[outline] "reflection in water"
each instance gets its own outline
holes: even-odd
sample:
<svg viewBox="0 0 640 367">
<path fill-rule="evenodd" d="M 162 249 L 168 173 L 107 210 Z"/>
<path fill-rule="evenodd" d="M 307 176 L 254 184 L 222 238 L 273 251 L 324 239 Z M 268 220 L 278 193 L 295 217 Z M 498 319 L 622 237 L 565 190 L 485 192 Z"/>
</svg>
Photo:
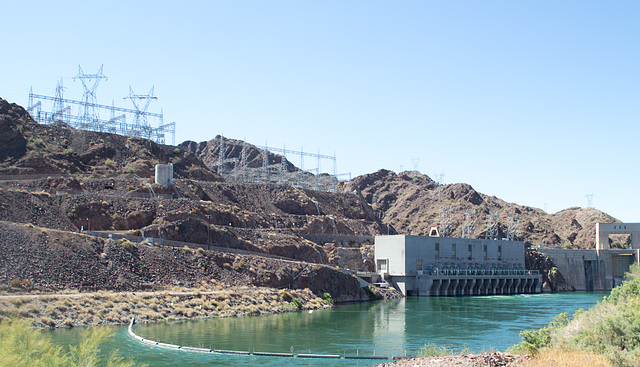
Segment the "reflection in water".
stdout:
<svg viewBox="0 0 640 367">
<path fill-rule="evenodd" d="M 560 312 L 569 312 L 595 304 L 606 293 L 573 293 L 569 294 L 546 294 L 511 296 L 464 297 L 411 297 L 403 299 L 360 304 L 338 305 L 333 309 L 239 318 L 213 319 L 136 325 L 135 332 L 145 338 L 180 345 L 235 350 L 279 352 L 287 353 L 292 345 L 296 353 L 390 355 L 414 354 L 427 342 L 452 348 L 468 347 L 476 352 L 492 348 L 503 350 L 520 341 L 519 332 L 526 329 L 541 328 Z M 154 366 L 256 365 L 273 366 L 373 366 L 381 361 L 337 360 L 220 355 L 168 350 L 142 344 L 128 336 L 125 327 L 116 327 L 117 335 L 113 345 L 126 355 Z M 50 332 L 60 345 L 77 344 L 80 328 Z"/>
</svg>

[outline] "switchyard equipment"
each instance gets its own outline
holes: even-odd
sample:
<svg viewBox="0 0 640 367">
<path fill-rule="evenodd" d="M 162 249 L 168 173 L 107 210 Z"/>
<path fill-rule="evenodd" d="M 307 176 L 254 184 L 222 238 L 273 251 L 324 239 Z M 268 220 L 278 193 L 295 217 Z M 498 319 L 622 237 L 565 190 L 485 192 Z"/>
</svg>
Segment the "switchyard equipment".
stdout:
<svg viewBox="0 0 640 367">
<path fill-rule="evenodd" d="M 304 189 L 329 192 L 336 192 L 338 183 L 337 165 L 335 156 L 324 155 L 305 152 L 301 149 L 300 151 L 263 146 L 253 146 L 243 141 L 240 157 L 226 157 L 226 145 L 238 145 L 233 142 L 229 142 L 224 136 L 220 136 L 220 141 L 217 161 L 210 164 L 229 182 L 272 183 L 289 185 Z M 250 148 L 258 148 L 262 150 L 262 163 L 260 167 L 248 167 L 248 153 Z M 286 166 L 286 154 L 300 155 L 301 163 L 300 170 L 289 171 Z M 332 162 L 334 174 L 324 174 L 321 170 L 321 160 L 328 160 Z M 303 170 L 305 157 L 315 158 L 317 162 L 316 168 L 307 171 Z M 270 164 L 268 152 L 282 153 L 282 158 L 279 163 Z"/>
<path fill-rule="evenodd" d="M 171 144 L 175 145 L 175 122 L 164 124 L 163 113 L 147 112 L 150 102 L 158 99 L 153 94 L 153 86 L 149 94 L 143 95 L 135 94 L 130 87 L 128 96 L 123 97 L 132 101 L 134 109 L 105 105 L 97 103 L 96 91 L 100 81 L 108 79 L 103 73 L 102 65 L 96 74 L 86 74 L 79 65 L 79 74 L 72 79 L 81 81 L 84 90 L 82 101 L 63 98 L 63 84 L 61 80 L 57 85 L 54 97 L 33 93 L 32 88 L 29 94 L 29 100 L 27 110 L 37 123 L 45 124 L 63 123 L 73 128 L 91 131 L 112 133 L 121 135 L 148 139 L 160 144 L 166 144 L 166 134 L 171 134 Z"/>
</svg>

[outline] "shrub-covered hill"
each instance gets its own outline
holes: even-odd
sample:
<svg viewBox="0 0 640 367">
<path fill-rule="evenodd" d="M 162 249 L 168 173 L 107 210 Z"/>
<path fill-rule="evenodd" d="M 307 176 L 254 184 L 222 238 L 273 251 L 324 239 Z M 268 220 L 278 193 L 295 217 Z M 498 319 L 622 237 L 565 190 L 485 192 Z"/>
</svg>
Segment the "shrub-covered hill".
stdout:
<svg viewBox="0 0 640 367">
<path fill-rule="evenodd" d="M 577 310 L 573 316 L 569 316 L 565 313 L 559 315 L 547 326 L 539 330 L 525 331 L 521 333 L 523 341 L 511 349 L 516 352 L 555 354 L 565 351 L 588 352 L 605 357 L 615 366 L 640 366 L 640 306 L 640 267 L 637 263 L 632 265 L 625 281 L 600 302 L 587 310 Z"/>
<path fill-rule="evenodd" d="M 439 185 L 427 176 L 415 171 L 402 172 L 398 174 L 387 170 L 381 170 L 374 173 L 357 177 L 344 185 L 345 191 L 357 193 L 377 212 L 383 222 L 390 225 L 400 233 L 423 235 L 427 235 L 432 227 L 442 227 L 441 214 L 443 210 L 451 210 L 450 226 L 453 237 L 461 237 L 465 221 L 465 212 L 476 212 L 475 231 L 471 234 L 471 238 L 484 238 L 487 230 L 487 215 L 491 212 L 497 215 L 498 228 L 498 238 L 506 238 L 510 223 L 510 217 L 519 217 L 515 222 L 516 238 L 533 243 L 544 243 L 577 248 L 595 248 L 595 222 L 619 222 L 614 218 L 593 208 L 569 208 L 554 214 L 549 214 L 539 209 L 506 202 L 494 196 L 488 196 L 474 190 L 470 185 L 462 183 Z M 620 242 L 629 242 L 629 237 L 623 237 Z"/>
</svg>

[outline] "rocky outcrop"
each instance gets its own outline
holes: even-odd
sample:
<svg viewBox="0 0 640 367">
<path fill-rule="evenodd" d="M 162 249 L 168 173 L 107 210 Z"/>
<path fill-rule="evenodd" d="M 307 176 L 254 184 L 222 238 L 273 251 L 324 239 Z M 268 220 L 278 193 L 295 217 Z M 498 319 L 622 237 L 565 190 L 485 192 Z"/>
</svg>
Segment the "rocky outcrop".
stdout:
<svg viewBox="0 0 640 367">
<path fill-rule="evenodd" d="M 20 157 L 25 154 L 27 147 L 27 140 L 24 135 L 35 123 L 25 109 L 15 104 L 11 104 L 0 97 L 0 161 L 10 158 L 14 159 Z"/>
</svg>

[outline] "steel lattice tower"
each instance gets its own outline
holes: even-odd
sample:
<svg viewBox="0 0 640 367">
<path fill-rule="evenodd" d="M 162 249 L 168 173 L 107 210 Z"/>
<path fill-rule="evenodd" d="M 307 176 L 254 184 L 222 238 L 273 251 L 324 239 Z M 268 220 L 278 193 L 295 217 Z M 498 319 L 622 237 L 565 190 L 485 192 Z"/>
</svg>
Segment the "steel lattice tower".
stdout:
<svg viewBox="0 0 640 367">
<path fill-rule="evenodd" d="M 83 86 L 84 91 L 83 94 L 83 103 L 82 110 L 80 113 L 80 126 L 87 128 L 92 127 L 98 123 L 99 119 L 98 110 L 96 109 L 97 101 L 96 91 L 99 84 L 102 79 L 108 79 L 103 73 L 103 64 L 101 66 L 96 74 L 85 74 L 79 64 L 79 72 L 77 76 L 72 79 L 76 80 L 80 80 Z"/>
</svg>

